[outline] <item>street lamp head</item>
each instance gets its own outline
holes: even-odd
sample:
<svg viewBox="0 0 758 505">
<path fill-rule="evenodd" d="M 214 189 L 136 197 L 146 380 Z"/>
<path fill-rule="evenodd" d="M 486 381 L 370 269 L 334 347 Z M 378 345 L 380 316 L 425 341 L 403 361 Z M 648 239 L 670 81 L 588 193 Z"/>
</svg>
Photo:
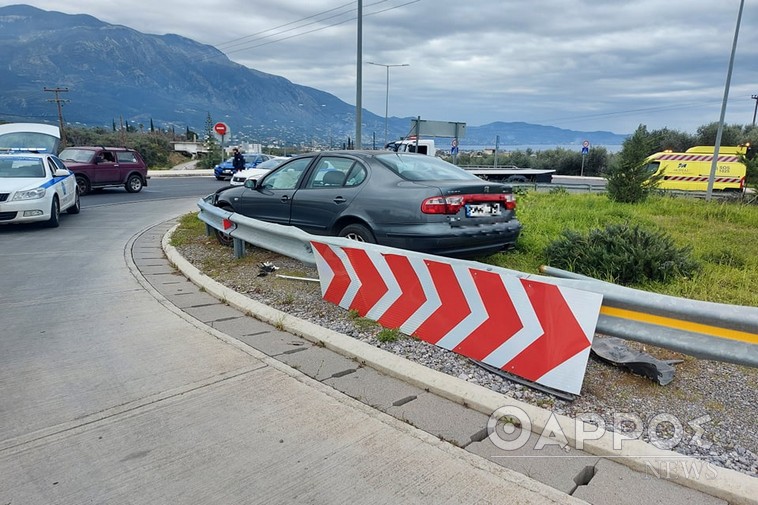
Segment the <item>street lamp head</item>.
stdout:
<svg viewBox="0 0 758 505">
<path fill-rule="evenodd" d="M 368 61 L 365 63 L 369 64 L 384 67 L 388 69 L 391 67 L 406 67 L 411 65 L 407 63 L 399 64 L 385 64 Z"/>
<path fill-rule="evenodd" d="M 389 93 L 389 73 L 391 67 L 405 67 L 410 65 L 408 63 L 398 64 L 383 64 L 369 61 L 366 63 L 373 65 L 385 67 L 386 71 L 386 85 L 385 108 L 385 145 L 388 140 L 388 115 Z"/>
</svg>

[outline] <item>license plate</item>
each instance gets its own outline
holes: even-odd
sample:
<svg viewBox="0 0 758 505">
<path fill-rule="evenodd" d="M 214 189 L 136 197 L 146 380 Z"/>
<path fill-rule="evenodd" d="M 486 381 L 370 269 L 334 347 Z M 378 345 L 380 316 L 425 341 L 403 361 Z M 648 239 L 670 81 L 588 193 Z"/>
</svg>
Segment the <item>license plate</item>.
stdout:
<svg viewBox="0 0 758 505">
<path fill-rule="evenodd" d="M 466 217 L 479 217 L 494 216 L 501 215 L 501 207 L 500 203 L 486 203 L 482 204 L 470 204 L 465 206 Z"/>
</svg>

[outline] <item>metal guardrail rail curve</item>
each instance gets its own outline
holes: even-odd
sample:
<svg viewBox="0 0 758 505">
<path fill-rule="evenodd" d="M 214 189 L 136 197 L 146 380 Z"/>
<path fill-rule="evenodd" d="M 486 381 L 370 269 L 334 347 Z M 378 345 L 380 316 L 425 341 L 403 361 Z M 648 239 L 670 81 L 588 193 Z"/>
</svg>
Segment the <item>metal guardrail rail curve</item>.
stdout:
<svg viewBox="0 0 758 505">
<path fill-rule="evenodd" d="M 691 300 L 637 290 L 616 285 L 550 267 L 543 267 L 542 272 L 548 276 L 530 274 L 470 261 L 456 260 L 474 267 L 562 286 L 602 294 L 603 300 L 596 329 L 596 333 L 640 342 L 672 350 L 700 358 L 732 363 L 758 368 L 758 308 Z M 208 227 L 225 232 L 234 238 L 236 257 L 244 256 L 244 242 L 299 260 L 310 265 L 316 264 L 310 240 L 316 237 L 297 228 L 264 222 L 226 211 L 212 205 L 207 197 L 197 202 L 200 209 L 198 216 Z M 351 247 L 379 249 L 399 253 L 397 249 L 351 241 Z M 347 239 L 319 236 L 317 241 L 344 245 Z"/>
</svg>

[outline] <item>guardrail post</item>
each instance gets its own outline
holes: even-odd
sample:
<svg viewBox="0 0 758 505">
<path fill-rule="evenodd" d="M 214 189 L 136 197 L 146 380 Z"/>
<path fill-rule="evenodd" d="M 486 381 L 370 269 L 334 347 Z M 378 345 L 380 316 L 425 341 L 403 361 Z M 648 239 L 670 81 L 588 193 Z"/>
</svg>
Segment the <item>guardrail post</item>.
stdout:
<svg viewBox="0 0 758 505">
<path fill-rule="evenodd" d="M 236 259 L 241 259 L 245 254 L 245 242 L 242 240 L 237 238 L 233 238 L 234 255 Z"/>
<path fill-rule="evenodd" d="M 205 230 L 205 232 L 206 236 L 211 237 L 214 235 L 215 230 L 211 225 L 206 223 Z"/>
</svg>

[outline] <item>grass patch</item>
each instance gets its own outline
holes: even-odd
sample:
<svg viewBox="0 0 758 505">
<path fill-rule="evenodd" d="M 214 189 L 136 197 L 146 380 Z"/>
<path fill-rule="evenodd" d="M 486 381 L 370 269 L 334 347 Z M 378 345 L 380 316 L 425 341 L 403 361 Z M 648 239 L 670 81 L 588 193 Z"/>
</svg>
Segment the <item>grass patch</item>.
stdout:
<svg viewBox="0 0 758 505">
<path fill-rule="evenodd" d="M 352 309 L 348 311 L 349 317 L 354 326 L 358 331 L 367 332 L 376 328 L 379 327 L 379 324 L 372 320 L 361 316 L 357 310 Z"/>
<path fill-rule="evenodd" d="M 678 248 L 688 247 L 701 268 L 694 275 L 665 282 L 649 282 L 633 284 L 634 288 L 678 297 L 737 305 L 758 306 L 758 254 L 754 253 L 758 240 L 758 206 L 729 202 L 708 202 L 691 198 L 674 198 L 664 195 L 652 195 L 642 204 L 627 204 L 612 202 L 604 195 L 581 194 L 577 195 L 559 191 L 548 193 L 525 191 L 518 194 L 517 216 L 524 226 L 515 250 L 478 259 L 482 262 L 526 273 L 539 273 L 540 266 L 547 264 L 545 252 L 549 244 L 559 238 L 564 230 L 584 233 L 611 225 L 637 225 L 669 235 Z M 234 259 L 232 249 L 218 246 L 214 238 L 205 235 L 205 223 L 199 220 L 195 212 L 180 217 L 178 227 L 170 239 L 174 247 L 196 244 L 218 250 L 218 254 L 199 268 L 211 277 L 233 268 L 256 268 L 261 261 L 276 261 L 276 254 L 250 246 L 244 259 Z M 362 319 L 356 313 L 353 317 L 354 322 Z"/>
<path fill-rule="evenodd" d="M 690 247 L 692 256 L 702 267 L 694 276 L 665 282 L 649 282 L 632 286 L 636 288 L 679 297 L 739 305 L 758 306 L 758 256 L 755 252 L 755 246 L 758 242 L 758 206 L 729 202 L 711 202 L 690 198 L 673 198 L 666 196 L 650 196 L 644 203 L 628 204 L 612 202 L 604 195 L 529 192 L 518 195 L 517 216 L 524 226 L 515 250 L 496 254 L 479 261 L 527 273 L 538 273 L 540 266 L 546 264 L 546 248 L 566 230 L 582 233 L 612 225 L 638 225 L 670 235 L 677 247 Z"/>
<path fill-rule="evenodd" d="M 396 329 L 383 328 L 382 330 L 378 332 L 376 336 L 377 340 L 384 343 L 397 341 L 401 335 L 400 330 Z"/>
<path fill-rule="evenodd" d="M 197 217 L 198 213 L 194 212 L 181 216 L 179 220 L 179 225 L 170 238 L 170 244 L 174 247 L 180 247 L 196 241 L 199 236 L 205 237 L 206 224 Z"/>
</svg>

